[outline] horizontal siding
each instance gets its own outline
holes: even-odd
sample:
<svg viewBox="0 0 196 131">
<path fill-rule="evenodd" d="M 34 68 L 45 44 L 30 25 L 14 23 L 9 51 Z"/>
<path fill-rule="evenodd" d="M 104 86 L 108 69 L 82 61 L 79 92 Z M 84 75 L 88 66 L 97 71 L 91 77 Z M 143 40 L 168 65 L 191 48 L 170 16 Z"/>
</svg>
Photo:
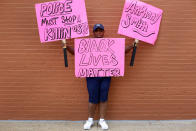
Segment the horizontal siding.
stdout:
<svg viewBox="0 0 196 131">
<path fill-rule="evenodd" d="M 0 18 L 0 120 L 83 120 L 87 118 L 88 100 L 88 96 L 85 79 L 79 79 L 74 77 L 74 56 L 68 53 L 69 67 L 65 69 L 61 41 L 40 44 L 34 5 L 34 4 L 50 1 L 48 0 L 36 0 L 32 1 L 20 0 L 14 1 L 0 0 L 0 9 L 1 13 Z M 129 64 L 131 57 L 131 53 L 127 54 L 125 60 L 125 77 L 113 78 L 110 89 L 107 119 L 116 120 L 150 120 L 183 119 L 196 119 L 196 66 L 196 36 L 196 0 L 190 0 L 182 1 L 176 0 L 142 0 L 164 10 L 159 34 L 157 42 L 154 46 L 141 42 L 138 47 L 134 67 L 130 67 Z M 105 37 L 122 38 L 126 37 L 126 44 L 132 43 L 133 39 L 117 34 L 119 24 L 124 4 L 124 0 L 112 0 L 108 1 L 102 0 L 86 0 L 87 15 L 90 28 L 90 37 L 93 37 L 92 28 L 95 23 L 100 23 L 104 24 L 106 32 Z M 68 42 L 73 45 L 73 39 Z M 96 117 L 98 119 L 98 110 Z"/>
</svg>

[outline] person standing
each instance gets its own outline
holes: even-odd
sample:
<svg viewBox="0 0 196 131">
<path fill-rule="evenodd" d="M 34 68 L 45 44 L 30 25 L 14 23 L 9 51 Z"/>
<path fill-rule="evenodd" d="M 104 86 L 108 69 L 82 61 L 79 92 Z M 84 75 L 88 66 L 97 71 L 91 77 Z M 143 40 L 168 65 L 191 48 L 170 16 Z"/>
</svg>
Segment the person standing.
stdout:
<svg viewBox="0 0 196 131">
<path fill-rule="evenodd" d="M 88 119 L 85 123 L 83 128 L 86 130 L 91 129 L 91 128 L 94 124 L 94 121 L 93 121 L 97 105 L 99 108 L 100 118 L 98 123 L 101 127 L 103 129 L 108 129 L 108 125 L 106 121 L 105 120 L 107 108 L 108 100 L 108 94 L 110 86 L 111 81 L 111 77 L 87 77 L 86 79 L 87 83 L 87 87 L 89 96 L 88 113 Z M 93 32 L 94 38 L 103 38 L 105 33 L 104 26 L 101 24 L 95 24 L 93 28 Z M 67 49 L 70 53 L 74 55 L 74 48 L 68 45 L 67 44 Z M 125 53 L 128 53 L 133 47 L 134 46 L 130 45 L 125 47 Z"/>
</svg>

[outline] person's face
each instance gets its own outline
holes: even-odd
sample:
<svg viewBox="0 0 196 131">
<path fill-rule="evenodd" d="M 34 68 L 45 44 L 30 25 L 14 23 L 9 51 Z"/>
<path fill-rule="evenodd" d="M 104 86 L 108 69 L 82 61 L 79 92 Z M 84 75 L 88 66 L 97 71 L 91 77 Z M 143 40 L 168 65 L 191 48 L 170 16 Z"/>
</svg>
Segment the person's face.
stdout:
<svg viewBox="0 0 196 131">
<path fill-rule="evenodd" d="M 97 29 L 92 33 L 94 33 L 94 37 L 97 38 L 103 38 L 104 36 L 104 30 L 103 30 L 99 28 Z"/>
</svg>

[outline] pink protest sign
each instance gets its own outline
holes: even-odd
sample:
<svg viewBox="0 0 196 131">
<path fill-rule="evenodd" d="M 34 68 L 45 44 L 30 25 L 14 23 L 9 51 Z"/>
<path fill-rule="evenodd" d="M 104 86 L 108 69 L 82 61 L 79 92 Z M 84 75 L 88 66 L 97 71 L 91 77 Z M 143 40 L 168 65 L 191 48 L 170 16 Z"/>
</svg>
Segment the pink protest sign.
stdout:
<svg viewBox="0 0 196 131">
<path fill-rule="evenodd" d="M 126 0 L 124 7 L 123 12 L 119 26 L 118 33 L 129 37 L 135 38 L 142 41 L 155 45 L 154 44 L 157 38 L 159 30 L 159 28 L 162 16 L 162 10 L 147 4 L 146 3 L 135 0 Z"/>
<path fill-rule="evenodd" d="M 45 42 L 56 41 L 64 39 L 76 38 L 79 37 L 89 36 L 89 30 L 86 12 L 85 4 L 85 0 L 62 0 L 58 1 L 54 1 L 43 3 L 37 4 L 35 5 L 36 11 L 37 21 L 39 30 L 40 40 L 42 43 Z"/>
<path fill-rule="evenodd" d="M 78 77 L 105 77 L 112 76 L 116 77 L 120 76 L 124 76 L 124 65 L 125 45 L 125 39 L 123 38 L 93 38 L 91 39 L 75 39 L 75 76 Z"/>
</svg>

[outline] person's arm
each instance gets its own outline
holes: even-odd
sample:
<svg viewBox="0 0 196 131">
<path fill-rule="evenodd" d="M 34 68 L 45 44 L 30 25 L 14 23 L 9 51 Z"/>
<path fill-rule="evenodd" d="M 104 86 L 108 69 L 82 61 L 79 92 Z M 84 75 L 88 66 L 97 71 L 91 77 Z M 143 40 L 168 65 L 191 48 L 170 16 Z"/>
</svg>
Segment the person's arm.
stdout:
<svg viewBox="0 0 196 131">
<path fill-rule="evenodd" d="M 62 40 L 63 46 L 66 47 L 69 52 L 73 55 L 75 54 L 74 49 L 72 46 L 66 44 L 65 40 Z"/>
<path fill-rule="evenodd" d="M 125 47 L 125 53 L 126 55 L 129 51 L 130 52 L 131 49 L 133 49 L 133 45 L 129 45 Z"/>
<path fill-rule="evenodd" d="M 75 55 L 74 48 L 71 46 L 67 45 L 67 50 L 73 55 Z"/>
<path fill-rule="evenodd" d="M 140 41 L 136 40 L 131 44 L 133 45 L 129 45 L 125 47 L 125 53 L 127 53 L 131 51 L 134 47 L 134 43 L 136 47 L 139 42 Z"/>
</svg>

